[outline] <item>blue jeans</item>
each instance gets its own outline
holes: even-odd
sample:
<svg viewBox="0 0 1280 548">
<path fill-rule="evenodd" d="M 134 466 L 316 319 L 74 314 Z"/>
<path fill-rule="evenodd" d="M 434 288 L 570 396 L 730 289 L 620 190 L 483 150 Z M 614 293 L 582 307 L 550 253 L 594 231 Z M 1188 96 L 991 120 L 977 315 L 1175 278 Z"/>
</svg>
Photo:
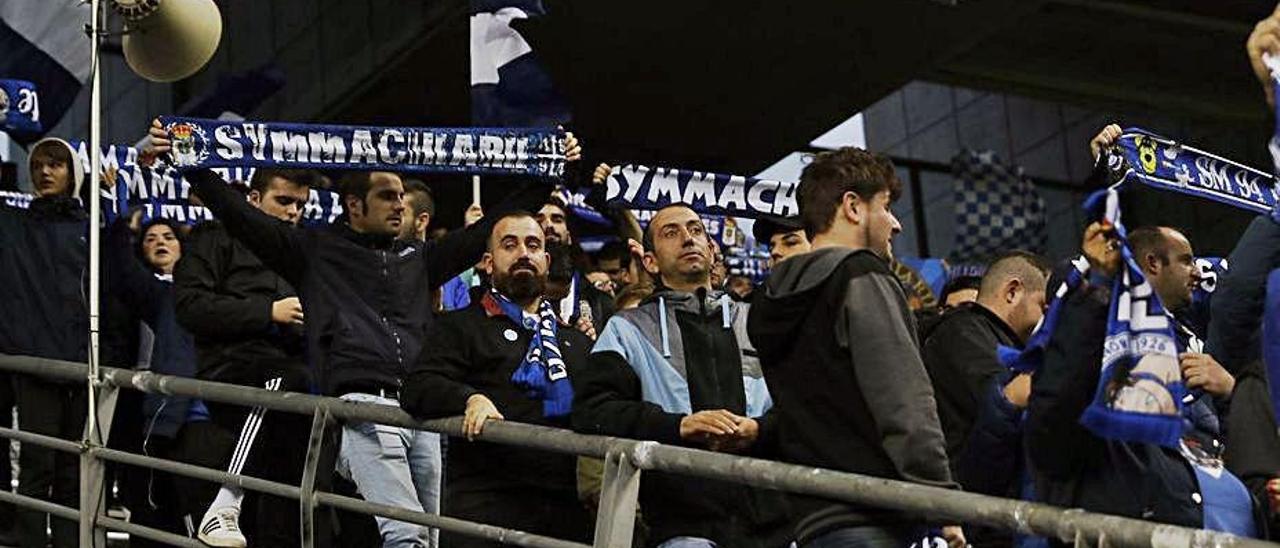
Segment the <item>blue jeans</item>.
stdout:
<svg viewBox="0 0 1280 548">
<path fill-rule="evenodd" d="M 663 542 L 658 548 L 716 548 L 716 544 L 708 539 L 695 537 L 682 536 L 680 537 L 674 537 Z"/>
<path fill-rule="evenodd" d="M 337 464 L 338 473 L 354 482 L 365 500 L 431 514 L 439 514 L 441 493 L 442 461 L 440 437 L 435 433 L 373 423 L 345 423 Z M 376 516 L 384 548 L 438 547 L 438 531 L 432 528 Z M 365 393 L 348 393 L 341 396 L 345 401 L 400 406 L 396 400 Z"/>
<path fill-rule="evenodd" d="M 815 538 L 804 544 L 802 548 L 906 548 L 908 544 L 906 539 L 900 531 L 883 527 L 865 526 L 863 527 L 851 527 L 833 530 Z"/>
</svg>

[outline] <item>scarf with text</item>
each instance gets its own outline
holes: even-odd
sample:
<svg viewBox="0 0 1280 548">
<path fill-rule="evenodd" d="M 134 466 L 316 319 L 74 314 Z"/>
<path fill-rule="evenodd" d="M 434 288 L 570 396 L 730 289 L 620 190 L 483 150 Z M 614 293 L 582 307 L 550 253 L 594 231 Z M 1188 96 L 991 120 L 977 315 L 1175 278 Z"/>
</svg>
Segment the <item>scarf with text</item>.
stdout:
<svg viewBox="0 0 1280 548">
<path fill-rule="evenodd" d="M 607 180 L 606 201 L 611 204 L 621 204 L 634 209 L 656 210 L 673 203 L 685 203 L 698 213 L 754 218 L 767 215 L 788 217 L 800 214 L 797 199 L 798 183 L 773 181 L 740 176 L 628 164 L 614 167 Z"/>
<path fill-rule="evenodd" d="M 555 309 L 547 299 L 541 299 L 536 319 L 526 320 L 524 310 L 495 289 L 491 289 L 486 303 L 490 308 L 497 306 L 497 311 L 532 333 L 530 344 L 521 363 L 510 379 L 513 384 L 524 391 L 529 398 L 542 400 L 544 417 L 566 417 L 572 408 L 573 390 L 568 378 L 567 368 L 559 349 L 558 336 L 559 327 Z"/>
<path fill-rule="evenodd" d="M 42 130 L 37 89 L 33 83 L 26 80 L 0 79 L 0 131 L 22 134 L 39 134 Z"/>
<path fill-rule="evenodd" d="M 1178 360 L 1177 341 L 1172 320 L 1133 256 L 1120 215 L 1117 190 L 1107 189 L 1094 194 L 1090 201 L 1104 200 L 1104 219 L 1112 225 L 1120 244 L 1121 264 L 1112 286 L 1100 380 L 1093 401 L 1079 420 L 1098 437 L 1120 441 L 1150 443 L 1177 448 L 1183 432 L 1182 401 L 1186 392 Z"/>
<path fill-rule="evenodd" d="M 541 178 L 561 178 L 565 167 L 565 133 L 554 129 L 482 128 L 428 128 L 349 126 L 218 120 L 176 117 L 160 117 L 172 143 L 171 159 L 178 169 L 225 167 L 266 167 L 281 168 L 378 170 L 425 173 L 527 176 Z"/>
</svg>

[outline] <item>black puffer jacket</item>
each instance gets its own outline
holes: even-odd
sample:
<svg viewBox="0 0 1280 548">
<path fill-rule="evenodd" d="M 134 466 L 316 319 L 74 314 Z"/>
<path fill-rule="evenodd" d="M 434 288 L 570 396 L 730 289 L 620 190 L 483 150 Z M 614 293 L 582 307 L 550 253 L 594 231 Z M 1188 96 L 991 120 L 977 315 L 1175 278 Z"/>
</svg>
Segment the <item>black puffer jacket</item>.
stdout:
<svg viewBox="0 0 1280 548">
<path fill-rule="evenodd" d="M 88 309 L 87 297 L 88 251 L 86 214 L 79 200 L 69 197 L 35 198 L 26 210 L 0 205 L 0 310 L 0 353 L 32 356 L 84 363 L 87 358 Z"/>
</svg>

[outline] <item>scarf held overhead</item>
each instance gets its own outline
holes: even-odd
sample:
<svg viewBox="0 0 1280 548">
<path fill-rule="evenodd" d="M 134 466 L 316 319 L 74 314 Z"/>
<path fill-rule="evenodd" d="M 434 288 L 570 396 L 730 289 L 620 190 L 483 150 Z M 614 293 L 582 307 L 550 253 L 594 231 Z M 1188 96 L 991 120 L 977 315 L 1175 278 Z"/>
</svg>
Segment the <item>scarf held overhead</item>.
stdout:
<svg viewBox="0 0 1280 548">
<path fill-rule="evenodd" d="M 1133 256 L 1120 217 L 1117 190 L 1110 189 L 1099 192 L 1105 201 L 1105 219 L 1111 223 L 1120 242 L 1121 265 L 1113 283 L 1100 380 L 1093 400 L 1079 421 L 1099 437 L 1121 441 L 1157 444 L 1177 448 L 1183 432 L 1182 401 L 1186 391 L 1182 381 L 1172 320 Z"/>
<path fill-rule="evenodd" d="M 254 167 L 379 170 L 410 172 L 526 176 L 545 178 L 563 177 L 565 163 L 565 133 L 559 130 L 502 128 L 427 128 L 348 126 L 255 122 L 240 122 L 178 117 L 161 117 L 161 123 L 171 139 L 173 163 L 180 169 L 222 167 Z"/>
<path fill-rule="evenodd" d="M 1280 200 L 1273 176 L 1258 170 L 1213 154 L 1157 135 L 1142 129 L 1130 127 L 1124 130 L 1117 142 L 1115 152 L 1123 161 L 1124 183 L 1135 182 L 1159 189 L 1172 191 L 1208 199 L 1257 213 L 1269 213 Z"/>
<path fill-rule="evenodd" d="M 754 218 L 766 215 L 789 217 L 800 214 L 797 199 L 798 183 L 773 181 L 739 176 L 629 164 L 614 167 L 607 180 L 607 203 L 622 204 L 635 209 L 656 210 L 673 203 L 685 203 L 698 213 Z"/>
</svg>

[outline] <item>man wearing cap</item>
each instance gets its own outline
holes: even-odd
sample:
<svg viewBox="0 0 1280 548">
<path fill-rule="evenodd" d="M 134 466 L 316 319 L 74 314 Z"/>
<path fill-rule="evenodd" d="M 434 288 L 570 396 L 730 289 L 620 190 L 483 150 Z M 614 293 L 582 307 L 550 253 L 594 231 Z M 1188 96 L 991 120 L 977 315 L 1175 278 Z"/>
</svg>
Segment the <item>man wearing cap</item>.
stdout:
<svg viewBox="0 0 1280 548">
<path fill-rule="evenodd" d="M 756 219 L 753 228 L 753 234 L 757 243 L 768 244 L 770 251 L 769 267 L 774 268 L 779 263 L 789 257 L 809 252 L 811 248 L 809 240 L 798 217 L 779 217 L 769 216 Z"/>
</svg>

